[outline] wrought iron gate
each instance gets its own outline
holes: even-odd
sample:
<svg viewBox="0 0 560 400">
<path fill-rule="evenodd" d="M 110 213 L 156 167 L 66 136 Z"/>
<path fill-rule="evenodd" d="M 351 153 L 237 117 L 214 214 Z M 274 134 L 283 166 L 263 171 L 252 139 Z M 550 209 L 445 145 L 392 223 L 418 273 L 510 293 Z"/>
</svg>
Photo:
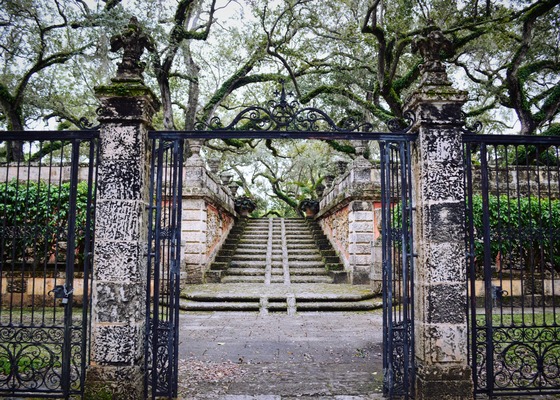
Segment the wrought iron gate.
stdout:
<svg viewBox="0 0 560 400">
<path fill-rule="evenodd" d="M 383 297 L 383 364 L 384 378 L 383 393 L 389 397 L 398 396 L 407 398 L 413 397 L 414 361 L 414 308 L 413 271 L 414 263 L 412 226 L 412 215 L 413 214 L 411 176 L 410 141 L 404 140 L 397 142 L 380 142 L 381 160 L 382 231 Z"/>
<path fill-rule="evenodd" d="M 95 181 L 98 131 L 79 132 L 2 132 L 1 145 L 18 149 L 19 156 L 3 162 L 0 168 L 0 396 L 68 398 L 82 393 L 89 352 L 89 320 L 90 280 L 93 245 L 93 230 L 95 195 Z"/>
<path fill-rule="evenodd" d="M 165 140 L 158 136 L 157 132 L 151 132 L 152 156 L 150 179 L 150 202 L 148 244 L 148 269 L 146 342 L 145 361 L 146 379 L 145 377 L 146 392 L 154 399 L 158 397 L 177 397 L 178 363 L 178 330 L 180 278 L 181 208 L 182 193 L 183 140 Z"/>
<path fill-rule="evenodd" d="M 560 393 L 560 192 L 559 187 L 560 165 L 560 137 L 478 135 L 463 135 L 466 176 L 466 234 L 469 305 L 469 353 L 476 393 L 490 396 L 527 394 L 531 395 Z"/>
<path fill-rule="evenodd" d="M 147 306 L 149 317 L 147 327 L 148 345 L 146 351 L 146 384 L 153 396 L 176 396 L 177 390 L 178 303 L 179 283 L 180 211 L 183 143 L 190 140 L 219 139 L 301 139 L 375 141 L 380 144 L 382 173 L 383 257 L 384 334 L 384 392 L 390 396 L 412 396 L 414 372 L 413 303 L 413 257 L 410 144 L 416 138 L 398 123 L 390 124 L 393 133 L 373 132 L 373 125 L 348 119 L 341 128 L 325 112 L 311 107 L 301 108 L 297 102 L 288 102 L 284 87 L 279 93 L 279 101 L 269 101 L 266 107 L 256 106 L 248 107 L 237 114 L 230 124 L 223 124 L 217 116 L 206 123 L 198 123 L 194 131 L 183 132 L 171 131 L 150 132 L 153 149 L 149 241 L 149 273 L 151 285 L 148 289 L 150 293 Z"/>
</svg>

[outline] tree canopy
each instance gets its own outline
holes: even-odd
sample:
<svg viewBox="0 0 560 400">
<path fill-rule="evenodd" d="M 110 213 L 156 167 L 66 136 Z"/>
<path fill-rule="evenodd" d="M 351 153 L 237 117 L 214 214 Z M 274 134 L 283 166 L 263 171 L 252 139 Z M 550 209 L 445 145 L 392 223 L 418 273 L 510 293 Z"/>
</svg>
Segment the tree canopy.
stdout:
<svg viewBox="0 0 560 400">
<path fill-rule="evenodd" d="M 135 16 L 153 44 L 153 50 L 145 55 L 145 82 L 158 94 L 163 106 L 155 121 L 156 129 L 193 129 L 196 120 L 208 121 L 218 114 L 224 121 L 245 106 L 262 103 L 271 98 L 281 79 L 302 105 L 312 105 L 328 111 L 336 122 L 350 117 L 373 124 L 383 131 L 387 121 L 404 116 L 408 96 L 418 87 L 421 56 L 413 51 L 412 40 L 438 28 L 453 42 L 453 50 L 444 54 L 454 86 L 469 91 L 469 101 L 465 108 L 468 118 L 482 120 L 486 133 L 560 134 L 560 13 L 559 0 L 468 0 L 461 2 L 445 0 L 284 0 L 105 0 L 0 0 L 0 123 L 8 130 L 22 130 L 57 124 L 60 129 L 80 127 L 84 116 L 93 122 L 98 105 L 93 94 L 95 85 L 106 84 L 116 73 L 117 54 L 110 52 L 110 38 L 121 32 L 131 16 Z M 268 188 L 277 198 L 294 191 L 281 182 L 298 182 L 309 188 L 328 172 L 297 162 L 298 145 L 250 140 L 214 141 L 206 145 L 207 156 L 221 155 L 226 167 L 231 157 L 257 157 L 260 167 L 257 174 L 268 181 Z M 329 150 L 347 158 L 355 154 L 351 143 L 328 142 Z M 8 157 L 22 157 L 21 148 L 4 149 Z"/>
</svg>

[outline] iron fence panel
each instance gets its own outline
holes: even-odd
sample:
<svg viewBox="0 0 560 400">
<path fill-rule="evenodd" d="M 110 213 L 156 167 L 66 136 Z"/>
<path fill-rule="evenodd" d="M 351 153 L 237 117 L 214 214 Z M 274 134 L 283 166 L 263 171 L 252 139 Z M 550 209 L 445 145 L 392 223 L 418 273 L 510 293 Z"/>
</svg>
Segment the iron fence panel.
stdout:
<svg viewBox="0 0 560 400">
<path fill-rule="evenodd" d="M 4 132 L 0 144 L 6 151 L 0 162 L 0 396 L 67 397 L 82 393 L 89 351 L 89 285 L 92 259 L 98 131 L 76 131 L 72 132 Z M 9 153 L 11 148 L 18 148 L 18 154 Z"/>
<path fill-rule="evenodd" d="M 491 396 L 508 395 L 560 393 L 560 197 L 559 186 L 560 166 L 560 137 L 477 135 L 463 135 L 466 185 L 466 244 L 469 303 L 469 357 L 472 368 L 475 392 Z"/>
</svg>

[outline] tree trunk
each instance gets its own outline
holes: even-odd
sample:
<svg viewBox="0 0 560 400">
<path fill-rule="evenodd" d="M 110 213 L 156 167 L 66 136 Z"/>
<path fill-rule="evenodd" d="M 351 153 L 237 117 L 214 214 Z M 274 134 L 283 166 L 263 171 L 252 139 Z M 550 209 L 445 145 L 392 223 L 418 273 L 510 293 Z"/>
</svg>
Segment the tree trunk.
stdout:
<svg viewBox="0 0 560 400">
<path fill-rule="evenodd" d="M 169 130 L 174 130 L 175 128 L 173 116 L 172 103 L 171 96 L 171 92 L 169 84 L 169 77 L 167 72 L 160 72 L 157 77 L 158 82 L 160 90 L 162 104 L 163 114 L 163 121 L 164 129 Z"/>
<path fill-rule="evenodd" d="M 19 141 L 10 141 L 6 142 L 7 152 L 7 161 L 23 161 L 24 157 L 23 148 L 23 142 Z M 8 129 L 14 131 L 19 131 L 23 132 L 24 128 L 20 114 L 15 109 L 11 108 L 7 110 L 6 115 L 8 119 Z"/>
</svg>

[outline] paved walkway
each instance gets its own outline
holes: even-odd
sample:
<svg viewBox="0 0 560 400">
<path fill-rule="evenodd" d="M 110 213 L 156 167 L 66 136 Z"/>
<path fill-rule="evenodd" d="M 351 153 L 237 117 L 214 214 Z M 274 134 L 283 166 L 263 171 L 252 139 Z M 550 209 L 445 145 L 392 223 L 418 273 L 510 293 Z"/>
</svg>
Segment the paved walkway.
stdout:
<svg viewBox="0 0 560 400">
<path fill-rule="evenodd" d="M 181 331 L 179 381 L 180 398 L 192 400 L 262 400 L 313 399 L 354 400 L 381 399 L 382 371 L 382 328 L 381 310 L 372 312 L 354 313 L 299 313 L 291 317 L 284 313 L 263 315 L 256 312 L 231 312 L 199 313 L 187 312 L 181 314 Z"/>
</svg>

